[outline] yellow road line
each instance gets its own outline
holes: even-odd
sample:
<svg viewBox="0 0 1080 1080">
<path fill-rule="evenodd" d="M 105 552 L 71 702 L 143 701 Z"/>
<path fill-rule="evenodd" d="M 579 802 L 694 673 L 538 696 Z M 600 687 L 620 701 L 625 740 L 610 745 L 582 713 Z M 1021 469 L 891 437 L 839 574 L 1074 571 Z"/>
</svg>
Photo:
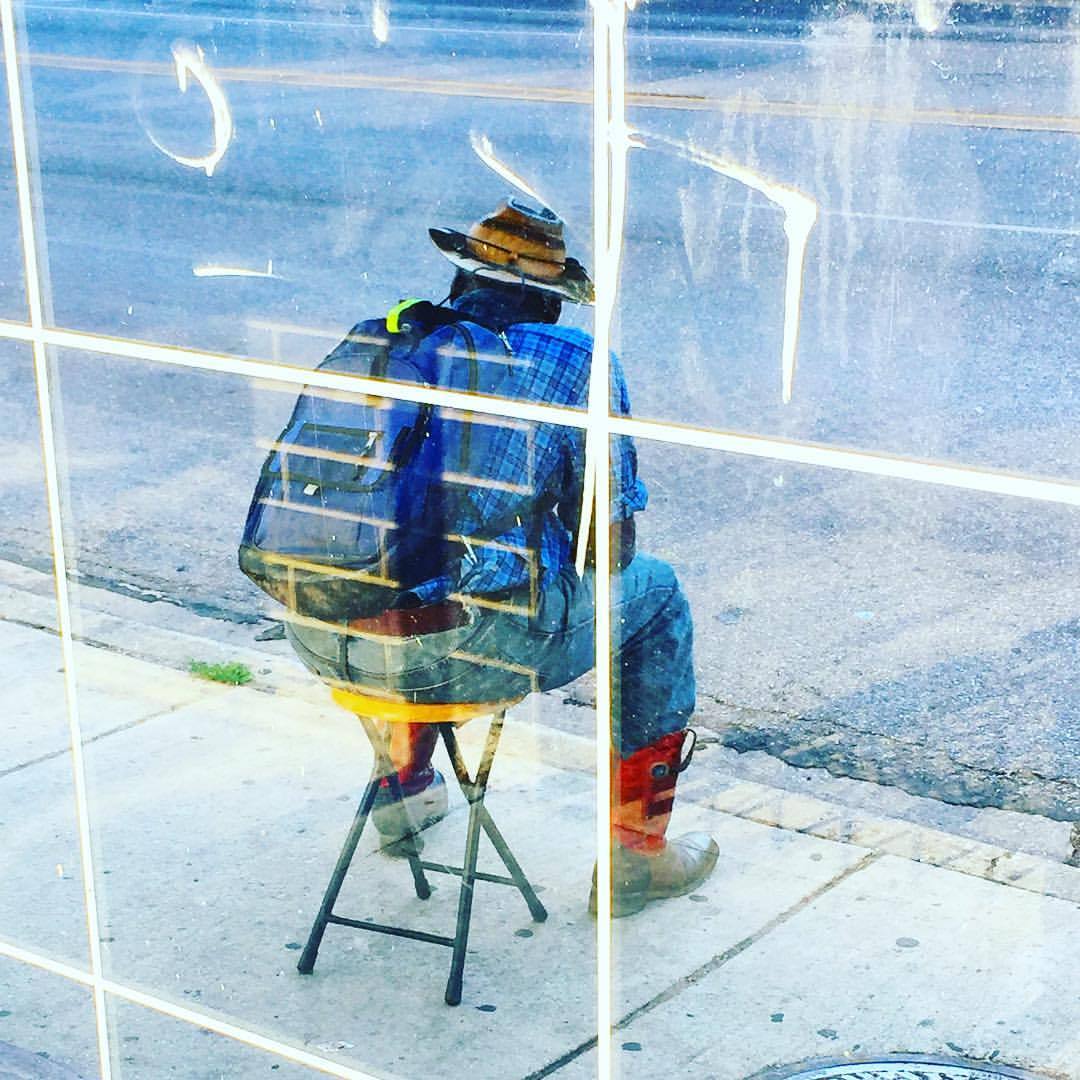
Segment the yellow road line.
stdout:
<svg viewBox="0 0 1080 1080">
<path fill-rule="evenodd" d="M 627 91 L 626 102 L 629 107 L 694 111 L 710 111 L 835 120 L 983 128 L 1016 131 L 1035 131 L 1080 134 L 1080 116 L 996 113 L 942 109 L 892 109 L 837 102 L 809 102 L 750 100 L 744 98 L 645 91 Z M 302 69 L 227 67 L 213 69 L 219 82 L 276 84 L 304 88 L 375 89 L 393 92 L 588 105 L 592 104 L 591 90 L 492 82 L 322 72 Z M 34 53 L 29 59 L 37 67 L 150 75 L 176 79 L 173 63 Z"/>
</svg>

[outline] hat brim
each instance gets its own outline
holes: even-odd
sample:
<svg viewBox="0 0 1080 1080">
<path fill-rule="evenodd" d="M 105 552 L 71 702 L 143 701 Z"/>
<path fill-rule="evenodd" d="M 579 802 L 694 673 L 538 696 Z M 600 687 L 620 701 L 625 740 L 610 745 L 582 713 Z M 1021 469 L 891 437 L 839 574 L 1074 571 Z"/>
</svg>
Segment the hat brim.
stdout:
<svg viewBox="0 0 1080 1080">
<path fill-rule="evenodd" d="M 467 235 L 454 230 L 438 228 L 430 228 L 429 233 L 437 249 L 456 266 L 480 277 L 511 284 L 526 283 L 531 287 L 555 293 L 575 303 L 582 304 L 593 304 L 595 297 L 594 286 L 587 273 L 577 260 L 567 257 L 564 271 L 558 278 L 547 280 L 534 277 L 519 270 L 481 260 L 469 251 Z"/>
</svg>

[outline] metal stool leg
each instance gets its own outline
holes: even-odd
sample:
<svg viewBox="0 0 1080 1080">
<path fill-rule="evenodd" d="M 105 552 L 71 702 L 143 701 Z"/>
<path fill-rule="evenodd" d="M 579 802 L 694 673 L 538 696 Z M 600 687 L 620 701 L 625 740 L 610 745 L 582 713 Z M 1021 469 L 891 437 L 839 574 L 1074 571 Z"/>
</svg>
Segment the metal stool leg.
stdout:
<svg viewBox="0 0 1080 1080">
<path fill-rule="evenodd" d="M 547 913 L 491 816 L 481 800 L 481 824 L 525 901 L 535 921 L 542 922 L 546 920 Z M 474 784 L 467 771 L 452 725 L 441 725 L 444 741 L 460 785 L 468 798 L 467 789 Z M 477 784 L 483 776 L 484 793 L 505 717 L 504 712 L 492 718 L 485 754 L 477 775 Z"/>
<path fill-rule="evenodd" d="M 369 718 L 360 717 L 373 748 L 374 758 L 372 773 L 345 841 L 297 967 L 300 974 L 312 974 L 321 942 L 360 839 L 369 818 L 383 776 L 387 777 L 392 793 L 400 801 L 404 796 L 395 770 L 390 759 L 386 741 Z M 424 873 L 414 836 L 407 836 L 405 850 L 412 873 L 417 897 L 427 900 L 431 894 L 431 889 Z"/>
<path fill-rule="evenodd" d="M 452 724 L 439 725 L 458 781 L 470 804 L 469 821 L 451 969 L 445 996 L 448 1005 L 460 1004 L 464 965 L 470 927 L 472 903 L 481 828 L 487 833 L 536 920 L 545 921 L 547 914 L 484 805 L 488 780 L 498 745 L 505 716 L 503 711 L 492 718 L 485 746 L 475 779 L 469 776 Z"/>
<path fill-rule="evenodd" d="M 300 974 L 311 974 L 313 969 L 324 933 L 334 906 L 374 803 L 380 781 L 377 760 L 371 777 L 362 797 L 351 828 L 341 851 L 308 939 L 297 966 Z"/>
<path fill-rule="evenodd" d="M 423 900 L 430 898 L 431 888 L 426 878 L 420 856 L 419 841 L 415 832 L 408 832 L 400 842 L 410 866 L 417 896 Z M 392 770 L 388 775 L 388 783 L 392 793 L 399 803 L 403 802 L 404 796 L 396 771 Z M 401 813 L 406 814 L 402 804 Z"/>
<path fill-rule="evenodd" d="M 362 716 L 360 718 L 375 754 L 375 768 L 379 771 L 379 775 L 386 777 L 393 796 L 398 800 L 400 811 L 407 824 L 409 824 L 402 802 L 404 795 L 390 755 L 388 738 L 384 737 L 370 718 Z M 418 897 L 425 900 L 431 896 L 431 889 L 423 870 L 419 856 L 419 846 L 415 832 L 408 832 L 403 841 L 403 850 L 409 862 L 414 881 L 415 890 Z"/>
<path fill-rule="evenodd" d="M 465 852 L 463 863 L 451 967 L 444 999 L 448 1005 L 459 1005 L 461 998 L 464 966 L 470 926 L 483 806 L 483 789 L 471 800 Z"/>
</svg>

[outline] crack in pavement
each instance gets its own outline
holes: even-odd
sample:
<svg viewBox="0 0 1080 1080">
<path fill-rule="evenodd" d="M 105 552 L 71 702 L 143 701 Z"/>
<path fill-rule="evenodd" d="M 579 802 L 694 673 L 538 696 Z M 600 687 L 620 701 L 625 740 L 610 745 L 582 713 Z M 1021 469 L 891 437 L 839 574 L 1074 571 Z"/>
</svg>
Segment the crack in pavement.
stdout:
<svg viewBox="0 0 1080 1080">
<path fill-rule="evenodd" d="M 82 741 L 83 746 L 90 745 L 110 736 L 126 731 L 151 721 L 171 714 L 184 707 L 181 703 L 158 712 L 126 722 L 92 736 L 84 737 Z M 0 779 L 42 763 L 70 754 L 72 746 L 68 745 L 64 748 L 46 753 L 4 769 L 0 770 Z"/>
</svg>

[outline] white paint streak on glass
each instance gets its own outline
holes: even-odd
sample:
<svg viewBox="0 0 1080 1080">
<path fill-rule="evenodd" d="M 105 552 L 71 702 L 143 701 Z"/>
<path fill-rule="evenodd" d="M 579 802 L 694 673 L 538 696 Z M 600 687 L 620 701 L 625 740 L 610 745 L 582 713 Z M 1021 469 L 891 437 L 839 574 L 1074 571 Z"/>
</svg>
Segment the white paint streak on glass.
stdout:
<svg viewBox="0 0 1080 1080">
<path fill-rule="evenodd" d="M 204 54 L 200 47 L 181 42 L 174 45 L 172 50 L 179 89 L 183 93 L 187 92 L 190 77 L 196 81 L 206 94 L 212 107 L 214 147 L 210 153 L 202 156 L 188 156 L 177 154 L 166 147 L 151 134 L 150 139 L 157 148 L 177 163 L 191 168 L 204 170 L 207 176 L 211 177 L 229 147 L 233 134 L 233 123 L 231 111 L 225 94 L 206 62 Z"/>
<path fill-rule="evenodd" d="M 470 133 L 470 143 L 474 151 L 481 160 L 498 175 L 513 185 L 541 205 L 557 210 L 545 199 L 517 173 L 497 157 L 491 139 L 485 134 L 481 134 L 474 131 Z"/>
<path fill-rule="evenodd" d="M 193 275 L 197 277 L 225 277 L 276 278 L 280 276 L 274 272 L 272 260 L 268 260 L 265 270 L 240 267 L 234 267 L 217 264 L 205 264 L 193 267 Z"/>
<path fill-rule="evenodd" d="M 782 352 L 782 400 L 785 405 L 791 401 L 795 374 L 806 251 L 810 234 L 817 219 L 817 204 L 813 199 L 794 189 L 788 189 L 803 198 L 790 198 L 784 205 L 784 230 L 788 245 L 785 280 L 785 313 Z"/>
<path fill-rule="evenodd" d="M 820 295 L 829 297 L 829 303 L 820 306 L 823 327 L 827 319 L 838 350 L 843 356 L 849 352 L 848 323 L 848 301 L 851 290 L 852 268 L 858 264 L 859 236 L 856 222 L 851 215 L 855 207 L 856 159 L 860 149 L 868 144 L 872 135 L 868 117 L 857 112 L 846 122 L 839 124 L 823 117 L 816 118 L 812 127 L 816 159 L 815 180 L 822 195 L 834 201 L 837 196 L 826 194 L 835 191 L 840 195 L 836 229 L 826 225 L 820 244 L 821 257 L 817 260 Z M 870 95 L 871 101 L 880 78 L 875 66 L 875 32 L 872 22 L 862 15 L 848 15 L 839 19 L 825 18 L 812 23 L 807 41 L 809 63 L 816 73 L 815 86 L 808 91 L 810 103 L 834 101 L 857 104 Z"/>
<path fill-rule="evenodd" d="M 918 27 L 928 33 L 935 33 L 944 23 L 952 6 L 952 0 L 913 0 L 913 11 Z"/>
<path fill-rule="evenodd" d="M 372 15 L 372 33 L 376 40 L 381 44 L 388 40 L 390 31 L 389 4 L 386 0 L 373 0 Z"/>
<path fill-rule="evenodd" d="M 754 170 L 687 143 L 660 135 L 641 132 L 632 139 L 633 145 L 667 150 L 758 191 L 784 212 L 784 229 L 788 244 L 787 268 L 785 282 L 785 312 L 782 354 L 782 399 L 785 404 L 791 400 L 796 360 L 805 256 L 808 240 L 818 215 L 818 204 L 811 196 L 791 186 L 774 181 Z"/>
</svg>

